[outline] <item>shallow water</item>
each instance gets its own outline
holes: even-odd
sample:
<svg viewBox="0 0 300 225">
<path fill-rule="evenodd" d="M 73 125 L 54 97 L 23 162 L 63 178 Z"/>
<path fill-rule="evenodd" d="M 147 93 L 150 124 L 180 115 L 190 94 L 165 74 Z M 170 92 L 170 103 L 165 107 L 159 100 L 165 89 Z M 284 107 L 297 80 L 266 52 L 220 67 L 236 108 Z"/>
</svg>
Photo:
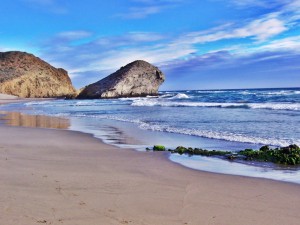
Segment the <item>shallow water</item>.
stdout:
<svg viewBox="0 0 300 225">
<path fill-rule="evenodd" d="M 66 118 L 54 117 L 50 116 L 38 115 L 33 115 L 23 114 L 19 112 L 1 112 L 0 110 L 0 115 L 2 115 L 0 118 L 0 122 L 2 122 L 7 125 L 12 126 L 17 126 L 28 127 L 39 128 L 60 129 L 69 129 L 70 125 L 70 121 Z"/>
<path fill-rule="evenodd" d="M 172 161 L 179 164 L 192 169 L 210 172 L 225 174 L 245 176 L 251 177 L 264 178 L 300 184 L 300 166 L 281 166 L 275 165 L 271 163 L 264 163 L 266 164 L 251 162 L 253 163 L 234 162 L 213 157 L 208 157 L 196 156 L 190 157 L 187 155 L 183 155 L 173 154 L 168 158 Z"/>
</svg>

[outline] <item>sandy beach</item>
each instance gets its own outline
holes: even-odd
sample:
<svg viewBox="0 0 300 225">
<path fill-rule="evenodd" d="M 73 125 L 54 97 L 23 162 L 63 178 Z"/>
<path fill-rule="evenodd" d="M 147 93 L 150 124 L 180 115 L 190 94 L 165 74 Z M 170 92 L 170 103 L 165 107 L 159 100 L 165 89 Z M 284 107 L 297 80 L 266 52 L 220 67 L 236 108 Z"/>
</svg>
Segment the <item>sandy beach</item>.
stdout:
<svg viewBox="0 0 300 225">
<path fill-rule="evenodd" d="M 0 168 L 1 180 L 0 185 L 1 193 L 0 224 L 10 225 L 51 224 L 89 225 L 102 224 L 168 224 L 172 225 L 177 224 L 245 225 L 261 224 L 266 225 L 299 224 L 300 192 L 299 185 L 275 181 L 209 173 L 191 170 L 180 166 L 167 160 L 165 155 L 158 153 L 147 153 L 126 149 L 120 149 L 105 144 L 89 135 L 76 132 L 50 129 L 14 127 L 0 126 Z"/>
<path fill-rule="evenodd" d="M 2 0 L 1 4 L 0 83 L 0 225 L 300 225 L 300 49 L 300 0 L 122 0 L 116 1 Z"/>
</svg>

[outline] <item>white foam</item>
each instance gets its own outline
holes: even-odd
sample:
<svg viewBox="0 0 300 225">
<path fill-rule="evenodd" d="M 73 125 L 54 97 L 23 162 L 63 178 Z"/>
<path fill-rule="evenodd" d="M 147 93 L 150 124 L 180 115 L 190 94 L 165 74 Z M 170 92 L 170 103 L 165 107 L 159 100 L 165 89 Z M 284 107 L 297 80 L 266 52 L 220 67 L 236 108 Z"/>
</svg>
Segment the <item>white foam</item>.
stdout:
<svg viewBox="0 0 300 225">
<path fill-rule="evenodd" d="M 171 99 L 186 99 L 191 98 L 187 95 L 182 93 L 178 93 L 178 94 L 170 98 Z"/>
<path fill-rule="evenodd" d="M 172 107 L 225 107 L 236 106 L 240 106 L 243 104 L 235 103 L 215 103 L 197 102 L 184 102 L 168 101 L 150 100 L 146 100 L 142 99 L 144 100 L 139 100 L 133 101 L 132 106 L 153 106 Z"/>
<path fill-rule="evenodd" d="M 244 95 L 248 95 L 253 94 L 247 91 L 243 91 L 238 93 Z"/>
<path fill-rule="evenodd" d="M 287 146 L 291 144 L 295 144 L 299 145 L 300 144 L 300 140 L 284 140 L 268 138 L 256 137 L 247 136 L 240 134 L 225 132 L 221 132 L 202 130 L 191 129 L 181 128 L 177 128 L 165 126 L 158 125 L 158 124 L 154 125 L 150 125 L 146 123 L 141 123 L 139 126 L 140 128 L 150 130 L 156 131 L 160 131 L 174 133 L 189 135 L 203 137 L 207 138 L 223 140 L 235 142 L 250 143 L 267 145 L 278 146 Z"/>
<path fill-rule="evenodd" d="M 147 99 L 147 97 L 150 98 L 148 96 L 146 97 L 130 97 L 118 98 L 118 100 L 123 101 L 132 101 L 136 100 Z"/>
<path fill-rule="evenodd" d="M 210 94 L 227 93 L 234 93 L 244 95 L 248 95 L 252 94 L 257 95 L 268 95 L 272 96 L 273 95 L 278 96 L 295 95 L 299 95 L 300 93 L 300 91 L 292 90 L 271 91 L 265 92 L 267 91 L 259 90 L 261 91 L 249 90 L 228 90 L 201 90 L 196 92 L 201 94 L 202 93 Z"/>
<path fill-rule="evenodd" d="M 45 105 L 53 102 L 51 101 L 34 101 L 25 103 L 23 104 L 27 106 L 36 105 Z"/>
<path fill-rule="evenodd" d="M 93 106 L 98 104 L 94 101 L 79 101 L 75 103 L 75 106 Z"/>
<path fill-rule="evenodd" d="M 257 109 L 264 109 L 281 110 L 290 110 L 299 111 L 300 109 L 300 103 L 249 103 L 250 108 Z"/>
<path fill-rule="evenodd" d="M 285 96 L 292 95 L 296 95 L 300 94 L 300 91 L 284 90 L 280 91 L 266 92 L 260 93 L 263 95 L 268 95 L 273 96 L 271 95 L 280 96 Z"/>
<path fill-rule="evenodd" d="M 163 94 L 165 95 L 161 95 L 160 98 L 166 98 L 174 96 L 171 94 Z"/>
<path fill-rule="evenodd" d="M 233 91 L 228 91 L 214 90 L 199 90 L 201 91 L 197 91 L 197 93 L 226 93 L 231 92 Z"/>
<path fill-rule="evenodd" d="M 186 135 L 195 136 L 214 139 L 229 141 L 236 142 L 249 143 L 265 145 L 278 146 L 284 147 L 289 145 L 294 144 L 300 145 L 300 139 L 288 139 L 268 138 L 248 136 L 241 134 L 226 132 L 222 132 L 207 130 L 201 130 L 184 128 L 180 128 L 172 127 L 161 124 L 150 124 L 146 122 L 142 121 L 138 119 L 130 119 L 123 117 L 111 116 L 103 115 L 91 116 L 104 119 L 109 119 L 124 122 L 128 122 L 136 124 L 140 129 L 164 132 L 181 134 Z"/>
<path fill-rule="evenodd" d="M 260 109 L 281 110 L 289 110 L 300 111 L 300 103 L 226 103 L 204 102 L 180 102 L 172 101 L 152 100 L 154 99 L 147 100 L 143 99 L 139 99 L 132 102 L 131 106 L 151 106 L 172 107 L 209 107 L 230 108 L 245 108 Z"/>
</svg>

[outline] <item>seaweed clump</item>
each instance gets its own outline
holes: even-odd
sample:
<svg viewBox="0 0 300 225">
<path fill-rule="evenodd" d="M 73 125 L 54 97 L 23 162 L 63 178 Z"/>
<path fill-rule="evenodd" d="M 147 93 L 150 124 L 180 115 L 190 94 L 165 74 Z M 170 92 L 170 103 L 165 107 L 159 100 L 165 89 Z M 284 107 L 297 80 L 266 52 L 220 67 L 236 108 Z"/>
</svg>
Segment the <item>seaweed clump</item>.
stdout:
<svg viewBox="0 0 300 225">
<path fill-rule="evenodd" d="M 211 156 L 215 156 L 223 158 L 230 160 L 236 160 L 236 159 L 240 160 L 255 161 L 270 162 L 279 164 L 292 165 L 300 165 L 300 150 L 299 146 L 295 145 L 290 145 L 286 147 L 275 148 L 273 149 L 266 145 L 261 147 L 259 150 L 247 149 L 235 152 L 230 151 L 210 150 L 203 149 L 199 148 L 190 148 L 192 147 L 187 148 L 179 145 L 176 149 L 170 149 L 166 150 L 165 146 L 160 145 L 156 145 L 153 147 L 153 151 L 168 151 L 172 153 L 177 153 L 181 155 L 183 154 L 187 154 L 191 156 L 194 155 L 206 156 L 210 157 Z M 148 147 L 147 150 L 151 150 Z"/>
<path fill-rule="evenodd" d="M 260 161 L 277 163 L 279 164 L 296 165 L 300 164 L 300 150 L 299 146 L 295 145 L 288 145 L 290 146 L 272 149 L 268 146 L 262 146 L 259 150 L 247 149 L 246 149 L 237 153 L 246 157 L 245 159 L 248 160 L 253 160 Z"/>
<path fill-rule="evenodd" d="M 186 148 L 182 146 L 178 146 L 177 148 L 173 150 L 168 150 L 172 153 L 177 153 L 181 155 L 184 154 L 192 155 L 209 156 L 226 156 L 224 155 L 229 154 L 232 152 L 225 151 L 213 150 L 209 150 L 198 148 L 190 148 L 192 147 Z"/>
<path fill-rule="evenodd" d="M 166 150 L 165 146 L 161 145 L 154 145 L 153 150 L 156 151 L 165 151 Z"/>
</svg>

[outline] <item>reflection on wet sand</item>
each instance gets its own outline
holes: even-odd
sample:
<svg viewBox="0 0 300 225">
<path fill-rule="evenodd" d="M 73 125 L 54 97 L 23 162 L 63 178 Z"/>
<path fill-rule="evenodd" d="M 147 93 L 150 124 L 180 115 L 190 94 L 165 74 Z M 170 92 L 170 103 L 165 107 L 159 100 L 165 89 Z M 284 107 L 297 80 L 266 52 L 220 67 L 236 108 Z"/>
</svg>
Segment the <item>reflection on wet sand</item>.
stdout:
<svg viewBox="0 0 300 225">
<path fill-rule="evenodd" d="M 0 117 L 0 121 L 4 121 L 5 124 L 11 126 L 33 127 L 42 128 L 65 129 L 67 129 L 70 127 L 70 123 L 68 119 L 58 117 L 54 117 L 38 115 L 30 115 L 22 114 L 18 112 L 0 112 L 4 116 Z"/>
</svg>

